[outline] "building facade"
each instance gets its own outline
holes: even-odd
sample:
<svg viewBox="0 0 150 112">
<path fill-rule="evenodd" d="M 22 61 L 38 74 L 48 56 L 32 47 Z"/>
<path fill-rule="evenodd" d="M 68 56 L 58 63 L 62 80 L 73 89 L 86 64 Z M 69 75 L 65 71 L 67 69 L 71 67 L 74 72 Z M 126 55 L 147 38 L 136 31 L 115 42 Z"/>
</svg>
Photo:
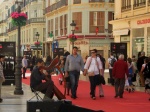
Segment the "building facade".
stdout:
<svg viewBox="0 0 150 112">
<path fill-rule="evenodd" d="M 21 6 L 21 12 L 25 12 L 28 17 L 26 24 L 26 25 L 21 27 L 21 53 L 23 56 L 23 51 L 32 51 L 32 55 L 34 55 L 38 54 L 38 56 L 39 58 L 42 54 L 42 48 L 43 42 L 46 36 L 45 37 L 46 32 L 45 25 L 45 19 L 43 13 L 43 0 L 17 0 L 20 2 L 17 4 Z M 17 27 L 12 25 L 11 20 L 11 13 L 17 11 L 18 6 L 16 4 L 16 0 L 12 0 L 11 3 L 12 4 L 8 6 L 8 1 L 6 4 L 7 8 L 6 12 L 1 13 L 7 14 L 6 15 L 6 19 L 4 18 L 3 17 L 3 21 L 6 20 L 5 25 L 3 24 L 5 23 L 0 23 L 0 27 L 1 25 L 3 26 L 2 31 L 2 32 L 4 35 L 6 31 L 7 36 L 5 40 L 4 38 L 3 40 L 8 41 L 13 41 L 17 43 L 18 41 L 17 37 L 18 37 Z M 41 42 L 41 45 L 38 46 L 38 50 L 37 51 L 37 46 L 34 44 L 37 40 L 36 35 L 37 31 L 39 33 L 39 37 L 38 41 Z M 4 1 L 1 5 L 3 6 L 5 2 Z M 3 11 L 5 11 L 4 9 Z"/>
<path fill-rule="evenodd" d="M 108 22 L 108 21 L 113 20 L 114 2 L 114 0 L 56 0 L 45 0 L 45 8 L 46 28 L 46 40 L 44 43 L 45 48 L 44 49 L 45 55 L 51 55 L 51 51 L 52 51 L 51 47 L 53 41 L 58 41 L 59 45 L 59 48 L 64 48 L 66 52 L 67 51 L 72 52 L 72 44 L 69 40 L 68 36 L 72 33 L 70 24 L 71 24 L 73 20 L 76 24 L 75 31 L 75 35 L 79 36 L 78 37 L 77 41 L 75 41 L 75 47 L 76 45 L 79 49 L 79 54 L 83 57 L 87 56 L 85 55 L 90 55 L 90 50 L 94 49 L 94 48 L 98 49 L 98 53 L 102 54 L 107 60 L 109 54 L 110 48 L 110 42 L 114 42 L 111 34 L 112 32 L 112 27 Z M 49 33 L 53 32 L 53 37 L 49 37 Z"/>
<path fill-rule="evenodd" d="M 132 55 L 138 56 L 138 53 L 142 51 L 145 51 L 147 56 L 150 56 L 150 17 L 149 19 L 150 13 L 150 0 L 115 0 L 115 9 L 114 20 L 109 22 L 109 23 L 113 25 L 113 29 L 114 41 L 117 42 L 123 42 L 127 43 L 128 47 L 128 56 L 130 57 L 134 56 Z"/>
</svg>

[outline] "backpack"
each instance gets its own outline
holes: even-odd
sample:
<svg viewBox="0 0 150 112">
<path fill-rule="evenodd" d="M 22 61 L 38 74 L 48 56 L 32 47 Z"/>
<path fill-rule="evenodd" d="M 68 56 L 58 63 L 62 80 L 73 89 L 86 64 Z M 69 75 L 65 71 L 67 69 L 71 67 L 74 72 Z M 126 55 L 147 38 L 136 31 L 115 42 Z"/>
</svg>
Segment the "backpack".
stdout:
<svg viewBox="0 0 150 112">
<path fill-rule="evenodd" d="M 111 58 L 110 64 L 112 68 L 113 66 L 116 61 L 116 59 L 115 58 Z"/>
</svg>

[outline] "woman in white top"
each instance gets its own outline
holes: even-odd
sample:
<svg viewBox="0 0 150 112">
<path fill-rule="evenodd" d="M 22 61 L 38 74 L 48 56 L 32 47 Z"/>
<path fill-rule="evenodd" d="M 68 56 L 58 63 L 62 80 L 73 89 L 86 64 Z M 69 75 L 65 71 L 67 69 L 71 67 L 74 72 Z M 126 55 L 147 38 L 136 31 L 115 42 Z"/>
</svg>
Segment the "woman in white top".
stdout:
<svg viewBox="0 0 150 112">
<path fill-rule="evenodd" d="M 88 57 L 84 67 L 85 71 L 84 69 L 84 75 L 88 74 L 92 74 L 89 76 L 90 84 L 90 94 L 92 99 L 94 100 L 96 99 L 95 97 L 95 93 L 96 85 L 100 85 L 100 90 L 101 88 L 100 93 L 100 97 L 104 97 L 102 85 L 101 84 L 99 75 L 103 74 L 102 73 L 102 64 L 100 58 L 96 57 L 97 51 L 98 50 L 94 49 L 91 51 L 91 57 Z"/>
<path fill-rule="evenodd" d="M 144 71 L 145 67 L 149 61 L 149 58 L 145 58 L 144 60 L 144 64 L 143 64 L 140 72 L 142 72 L 140 73 L 144 75 Z"/>
</svg>

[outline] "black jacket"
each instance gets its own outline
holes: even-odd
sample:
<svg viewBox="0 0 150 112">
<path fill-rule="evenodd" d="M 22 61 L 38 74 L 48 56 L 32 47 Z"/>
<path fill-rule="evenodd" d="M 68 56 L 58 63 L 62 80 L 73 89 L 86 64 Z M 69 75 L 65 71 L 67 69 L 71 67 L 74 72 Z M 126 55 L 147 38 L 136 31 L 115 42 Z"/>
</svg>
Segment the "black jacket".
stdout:
<svg viewBox="0 0 150 112">
<path fill-rule="evenodd" d="M 137 61 L 137 67 L 138 71 L 141 71 L 142 65 L 143 63 L 144 65 L 144 59 L 149 57 L 143 56 L 141 57 L 139 57 Z"/>
<path fill-rule="evenodd" d="M 38 67 L 36 66 L 35 66 L 32 71 L 30 78 L 30 87 L 33 88 L 34 88 L 40 84 L 41 84 L 43 79 L 45 79 L 45 76 L 40 72 Z"/>
</svg>

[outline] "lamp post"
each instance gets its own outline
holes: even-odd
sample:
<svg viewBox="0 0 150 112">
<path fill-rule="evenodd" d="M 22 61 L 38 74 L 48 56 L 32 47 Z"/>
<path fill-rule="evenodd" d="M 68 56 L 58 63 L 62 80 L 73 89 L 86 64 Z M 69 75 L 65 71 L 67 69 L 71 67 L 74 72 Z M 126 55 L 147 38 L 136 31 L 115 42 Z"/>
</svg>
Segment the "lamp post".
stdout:
<svg viewBox="0 0 150 112">
<path fill-rule="evenodd" d="M 71 25 L 70 23 L 72 34 L 73 35 L 74 35 L 76 23 L 75 23 L 73 19 Z M 72 43 L 72 50 L 74 46 L 74 40 Z M 71 38 L 76 38 L 74 36 Z"/>
<path fill-rule="evenodd" d="M 22 79 L 21 75 L 22 77 L 21 66 L 21 58 L 20 43 L 20 39 L 21 35 L 20 32 L 21 26 L 18 26 L 18 41 L 16 47 L 17 45 L 17 49 L 15 50 L 17 50 L 16 59 L 15 74 L 15 87 L 14 94 L 19 95 L 23 95 L 22 84 Z M 22 6 L 18 5 L 18 3 L 22 3 L 22 1 L 18 2 L 18 1 L 15 2 L 17 6 L 17 12 L 20 13 L 21 11 L 21 7 Z"/>
<path fill-rule="evenodd" d="M 37 42 L 37 47 L 36 45 L 37 49 L 37 59 L 38 57 L 38 46 L 39 46 L 38 42 L 39 36 L 40 36 L 38 32 L 37 32 L 35 36 L 36 36 Z"/>
</svg>

